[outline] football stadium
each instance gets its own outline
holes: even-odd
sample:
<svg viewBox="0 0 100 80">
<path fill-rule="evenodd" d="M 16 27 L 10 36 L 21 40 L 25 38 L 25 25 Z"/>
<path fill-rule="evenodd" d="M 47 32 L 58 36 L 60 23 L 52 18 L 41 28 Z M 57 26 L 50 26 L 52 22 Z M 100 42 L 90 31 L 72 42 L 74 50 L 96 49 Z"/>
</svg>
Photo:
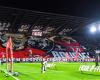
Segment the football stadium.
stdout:
<svg viewBox="0 0 100 80">
<path fill-rule="evenodd" d="M 96 22 L 92 19 L 67 15 L 56 14 L 52 13 L 41 12 L 28 10 L 11 8 L 5 7 L 0 7 L 0 80 L 100 80 L 100 67 L 99 63 L 100 59 L 99 60 L 100 52 L 100 32 L 100 22 L 98 21 Z"/>
</svg>

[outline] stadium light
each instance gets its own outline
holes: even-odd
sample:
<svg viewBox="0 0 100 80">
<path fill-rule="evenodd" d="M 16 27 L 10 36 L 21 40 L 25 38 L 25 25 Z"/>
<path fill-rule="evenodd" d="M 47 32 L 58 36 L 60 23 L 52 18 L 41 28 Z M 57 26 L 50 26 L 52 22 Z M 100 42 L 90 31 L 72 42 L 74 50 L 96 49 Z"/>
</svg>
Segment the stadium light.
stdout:
<svg viewBox="0 0 100 80">
<path fill-rule="evenodd" d="M 100 31 L 100 23 L 98 26 L 98 30 Z"/>
<path fill-rule="evenodd" d="M 96 33 L 100 32 L 100 21 L 99 23 L 95 23 L 91 25 L 90 30 L 91 33 Z M 95 66 L 99 66 L 99 57 L 98 59 L 100 52 L 100 50 L 95 50 Z M 97 48 L 98 48 L 98 44 L 94 47 Z M 96 36 L 95 38 L 96 35 L 94 37 L 96 41 Z"/>
<path fill-rule="evenodd" d="M 97 31 L 97 29 L 93 24 L 91 28 L 90 27 L 90 32 L 93 33 Z"/>
</svg>

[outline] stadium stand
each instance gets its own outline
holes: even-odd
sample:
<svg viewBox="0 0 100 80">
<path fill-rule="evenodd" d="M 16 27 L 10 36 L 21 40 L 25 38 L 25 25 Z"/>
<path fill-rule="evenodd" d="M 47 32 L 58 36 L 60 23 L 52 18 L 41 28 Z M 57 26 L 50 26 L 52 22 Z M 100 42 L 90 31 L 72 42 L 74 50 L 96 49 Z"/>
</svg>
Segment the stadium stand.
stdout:
<svg viewBox="0 0 100 80">
<path fill-rule="evenodd" d="M 74 58 L 79 55 L 79 58 L 90 58 L 90 54 L 89 51 L 84 51 L 86 50 L 82 47 L 86 47 L 87 50 L 89 46 L 90 47 L 87 43 L 88 39 L 87 41 L 83 41 L 81 38 L 77 38 L 75 35 L 81 34 L 81 32 L 77 31 L 81 29 L 83 31 L 84 26 L 88 24 L 93 21 L 86 18 L 78 17 L 73 16 L 56 14 L 33 11 L 30 11 L 26 10 L 16 9 L 4 7 L 0 7 L 0 59 L 4 54 L 4 57 L 6 53 L 5 52 L 6 43 L 9 36 L 11 36 L 13 44 L 14 58 L 28 58 L 36 56 L 36 55 L 44 57 L 45 56 L 49 55 L 49 57 L 54 58 L 65 58 L 69 56 L 70 58 Z M 80 54 L 76 54 L 77 51 Z M 74 35 L 75 37 L 72 36 Z M 16 22 L 13 22 L 14 21 Z"/>
</svg>

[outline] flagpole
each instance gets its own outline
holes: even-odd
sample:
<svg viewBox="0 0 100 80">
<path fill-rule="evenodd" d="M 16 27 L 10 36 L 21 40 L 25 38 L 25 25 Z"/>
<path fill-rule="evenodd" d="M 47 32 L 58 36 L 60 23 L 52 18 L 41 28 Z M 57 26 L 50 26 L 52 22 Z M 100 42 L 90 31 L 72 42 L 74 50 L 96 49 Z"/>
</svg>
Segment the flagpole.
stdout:
<svg viewBox="0 0 100 80">
<path fill-rule="evenodd" d="M 8 73 L 8 49 L 6 47 L 6 69 Z"/>
<path fill-rule="evenodd" d="M 10 67 L 10 71 L 13 72 L 13 53 L 11 48 L 11 58 Z"/>
<path fill-rule="evenodd" d="M 8 52 L 10 48 L 10 70 L 12 74 L 13 70 L 13 55 L 12 44 L 11 37 L 10 37 L 7 42 L 6 45 L 6 69 L 8 72 Z"/>
<path fill-rule="evenodd" d="M 10 45 L 11 43 L 10 47 L 11 57 L 10 68 L 11 73 L 13 73 L 13 54 L 12 43 L 11 36 L 10 39 Z"/>
</svg>

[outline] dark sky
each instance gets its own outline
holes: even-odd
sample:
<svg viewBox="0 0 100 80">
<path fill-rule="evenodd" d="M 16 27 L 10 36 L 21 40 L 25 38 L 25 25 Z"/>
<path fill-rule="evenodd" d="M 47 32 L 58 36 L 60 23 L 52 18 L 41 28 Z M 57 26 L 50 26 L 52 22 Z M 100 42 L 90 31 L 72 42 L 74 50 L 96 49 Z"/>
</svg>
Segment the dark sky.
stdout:
<svg viewBox="0 0 100 80">
<path fill-rule="evenodd" d="M 0 3 L 1 6 L 12 7 L 16 8 L 27 9 L 35 11 L 39 11 L 46 12 L 55 13 L 69 15 L 83 17 L 87 18 L 100 19 L 100 0 L 48 0 L 50 1 L 46 0 L 14 0 L 10 1 L 6 0 L 7 1 L 2 0 Z"/>
</svg>

